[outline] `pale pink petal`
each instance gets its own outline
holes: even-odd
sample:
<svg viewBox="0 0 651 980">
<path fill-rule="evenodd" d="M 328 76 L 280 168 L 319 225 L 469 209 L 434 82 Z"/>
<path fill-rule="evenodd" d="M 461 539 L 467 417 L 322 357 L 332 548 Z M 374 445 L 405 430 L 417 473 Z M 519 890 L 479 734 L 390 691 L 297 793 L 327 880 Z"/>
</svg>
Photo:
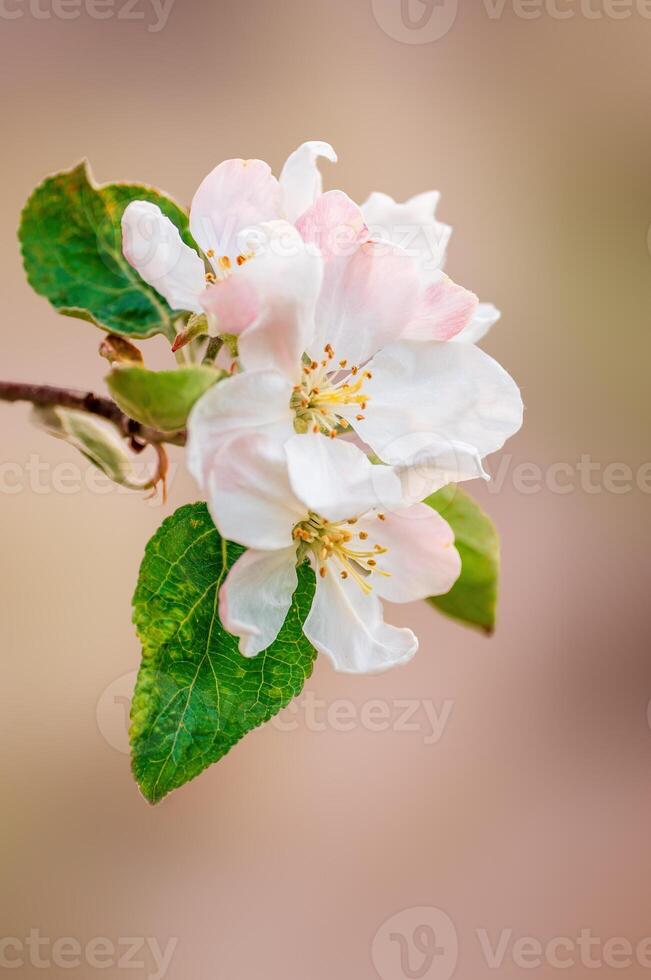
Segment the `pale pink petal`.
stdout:
<svg viewBox="0 0 651 980">
<path fill-rule="evenodd" d="M 349 673 L 376 673 L 409 661 L 418 649 L 418 641 L 411 630 L 394 627 L 384 622 L 381 602 L 376 595 L 364 593 L 352 579 L 342 580 L 334 569 L 328 568 L 324 579 L 318 576 L 313 605 L 304 626 L 304 633 L 316 649 L 330 658 L 337 671 Z"/>
<path fill-rule="evenodd" d="M 282 216 L 281 190 L 268 165 L 262 161 L 234 159 L 219 164 L 202 182 L 193 199 L 190 214 L 190 228 L 193 236 L 205 253 L 213 253 L 215 262 L 226 255 L 233 263 L 242 250 L 241 231 Z"/>
<path fill-rule="evenodd" d="M 477 307 L 478 299 L 474 294 L 455 283 L 443 273 L 439 273 L 435 281 L 427 286 L 421 296 L 421 301 L 414 317 L 406 326 L 401 335 L 404 339 L 426 341 L 447 341 L 459 334 L 471 321 Z"/>
<path fill-rule="evenodd" d="M 257 297 L 258 315 L 239 336 L 239 355 L 242 366 L 249 371 L 272 369 L 279 371 L 295 383 L 300 380 L 302 367 L 301 358 L 313 335 L 315 311 L 323 277 L 323 261 L 307 247 L 296 229 L 287 222 L 277 221 L 259 227 L 257 255 L 232 274 L 251 287 Z"/>
<path fill-rule="evenodd" d="M 351 256 L 370 236 L 360 208 L 342 191 L 334 190 L 325 193 L 318 197 L 314 204 L 297 221 L 296 226 L 305 242 L 316 247 L 326 259 L 335 256 Z"/>
<path fill-rule="evenodd" d="M 204 289 L 200 299 L 203 310 L 212 317 L 215 328 L 212 332 L 217 334 L 226 333 L 238 335 L 256 320 L 260 311 L 260 301 L 257 290 L 246 277 L 234 273 L 226 278 L 213 283 Z"/>
<path fill-rule="evenodd" d="M 204 263 L 195 250 L 184 243 L 176 226 L 153 203 L 142 201 L 132 201 L 126 208 L 122 217 L 122 244 L 124 256 L 143 279 L 165 298 L 173 310 L 201 312 L 199 297 L 205 286 L 205 272 Z"/>
<path fill-rule="evenodd" d="M 377 555 L 377 564 L 367 581 L 379 597 L 395 603 L 405 603 L 447 593 L 459 576 L 461 569 L 461 559 L 454 545 L 454 533 L 445 520 L 427 504 L 417 504 L 403 510 L 385 513 L 383 521 L 372 515 L 360 519 L 353 529 L 356 535 L 366 535 L 358 544 L 372 551 L 378 546 L 387 550 Z"/>
<path fill-rule="evenodd" d="M 418 270 L 414 262 L 399 249 L 387 243 L 374 242 L 363 245 L 350 257 L 333 257 L 325 264 L 324 281 L 316 312 L 316 330 L 314 342 L 308 352 L 317 360 L 323 356 L 322 351 L 327 343 L 334 349 L 336 360 L 346 359 L 349 365 L 363 363 L 387 343 L 397 339 L 418 312 L 421 290 Z"/>
<path fill-rule="evenodd" d="M 239 650 L 245 657 L 253 657 L 270 646 L 278 636 L 292 603 L 292 599 L 297 586 L 296 560 L 297 545 L 279 551 L 265 552 L 250 550 L 245 552 L 231 568 L 219 594 L 219 618 L 225 629 L 240 639 Z"/>
<path fill-rule="evenodd" d="M 337 163 L 337 155 L 330 144 L 320 141 L 307 141 L 291 154 L 283 167 L 280 178 L 285 214 L 288 220 L 295 222 L 314 202 L 322 192 L 322 178 L 316 163 L 319 157 L 323 157 L 334 163 Z"/>
</svg>

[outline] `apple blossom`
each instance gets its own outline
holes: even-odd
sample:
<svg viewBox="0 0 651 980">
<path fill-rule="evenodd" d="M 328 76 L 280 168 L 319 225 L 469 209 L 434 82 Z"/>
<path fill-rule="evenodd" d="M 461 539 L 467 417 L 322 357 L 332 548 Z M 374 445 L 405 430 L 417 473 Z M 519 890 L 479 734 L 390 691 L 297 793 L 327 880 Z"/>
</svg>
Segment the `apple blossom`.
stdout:
<svg viewBox="0 0 651 980">
<path fill-rule="evenodd" d="M 316 162 L 321 155 L 335 162 L 336 155 L 330 144 L 311 140 L 290 155 L 277 181 L 267 164 L 259 160 L 228 160 L 218 165 L 200 184 L 190 208 L 190 230 L 203 253 L 203 257 L 183 241 L 177 228 L 152 202 L 135 200 L 128 205 L 122 217 L 124 255 L 141 277 L 164 297 L 173 310 L 206 315 L 209 331 L 242 335 L 242 346 L 258 349 L 257 362 L 265 360 L 259 341 L 270 332 L 283 333 L 276 317 L 263 314 L 270 306 L 281 312 L 284 321 L 298 320 L 299 330 L 310 320 L 309 304 L 301 301 L 313 295 L 309 285 L 317 282 L 321 256 L 331 268 L 321 295 L 324 303 L 336 280 L 347 273 L 347 259 L 371 238 L 361 210 L 341 191 L 322 193 L 322 180 Z M 400 289 L 395 291 L 394 308 L 406 291 L 411 292 L 399 334 L 429 339 L 449 339 L 469 325 L 477 301 L 473 294 L 455 285 L 441 270 L 419 284 L 417 261 L 402 269 Z M 375 277 L 386 275 L 395 282 L 398 258 L 406 260 L 407 252 L 386 242 L 383 251 L 393 253 L 394 262 L 375 263 Z M 271 254 L 276 260 L 267 262 L 267 271 L 260 270 L 261 259 Z M 191 338 L 182 332 L 175 347 Z M 414 317 L 409 327 L 406 316 Z"/>
<path fill-rule="evenodd" d="M 384 463 L 405 464 L 420 460 L 423 497 L 446 484 L 485 475 L 480 460 L 500 448 L 522 423 L 522 403 L 516 384 L 496 362 L 473 345 L 452 345 L 445 342 L 465 327 L 475 310 L 476 298 L 444 276 L 424 286 L 415 260 L 396 245 L 369 241 L 361 210 L 341 192 L 324 193 L 296 225 L 307 247 L 315 247 L 323 257 L 323 282 L 312 318 L 286 318 L 276 331 L 265 331 L 265 348 L 248 341 L 264 316 L 265 305 L 248 286 L 257 274 L 255 262 L 211 294 L 205 304 L 220 317 L 226 307 L 243 331 L 240 337 L 240 362 L 243 372 L 228 378 L 207 392 L 194 408 L 189 420 L 188 466 L 198 480 L 223 440 L 247 430 L 260 430 L 283 441 L 298 433 L 317 433 L 333 437 L 344 432 L 355 432 Z M 331 247 L 342 228 L 350 230 L 347 256 Z"/>
<path fill-rule="evenodd" d="M 393 627 L 383 621 L 381 600 L 404 603 L 448 592 L 460 573 L 461 565 L 452 530 L 439 514 L 424 504 L 404 506 L 401 478 L 390 466 L 373 466 L 359 448 L 347 442 L 295 436 L 284 445 L 261 433 L 247 433 L 222 446 L 204 472 L 202 484 L 212 516 L 222 536 L 250 548 L 233 565 L 219 592 L 219 615 L 226 629 L 240 638 L 240 651 L 249 658 L 270 647 L 286 618 L 297 585 L 296 564 L 308 560 L 316 572 L 316 589 L 312 607 L 302 630 L 317 650 L 328 655 L 339 671 L 364 672 L 383 670 L 412 658 L 419 644 L 411 630 Z M 334 471 L 340 475 L 336 482 L 325 478 Z"/>
</svg>

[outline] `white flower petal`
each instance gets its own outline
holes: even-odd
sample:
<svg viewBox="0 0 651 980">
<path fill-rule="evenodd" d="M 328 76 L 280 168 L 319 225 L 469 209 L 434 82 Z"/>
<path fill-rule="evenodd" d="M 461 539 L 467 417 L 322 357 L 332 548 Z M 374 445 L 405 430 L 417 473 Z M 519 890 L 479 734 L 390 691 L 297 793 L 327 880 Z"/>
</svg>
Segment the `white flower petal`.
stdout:
<svg viewBox="0 0 651 980">
<path fill-rule="evenodd" d="M 288 479 L 286 458 L 281 443 L 262 434 L 253 433 L 242 435 L 228 441 L 215 456 L 207 475 L 206 486 L 209 510 L 222 536 L 247 547 L 265 551 L 286 548 L 293 544 L 292 531 L 295 525 L 306 517 L 306 509 L 296 498 Z"/>
<path fill-rule="evenodd" d="M 195 240 L 206 253 L 213 251 L 216 260 L 227 255 L 233 262 L 241 252 L 240 236 L 243 230 L 282 217 L 281 190 L 268 165 L 260 160 L 233 159 L 222 162 L 204 179 L 193 198 L 190 214 L 190 229 Z"/>
<path fill-rule="evenodd" d="M 122 244 L 124 256 L 144 280 L 166 299 L 173 310 L 201 312 L 199 297 L 205 287 L 205 271 L 203 261 L 194 250 L 184 243 L 176 226 L 153 203 L 142 201 L 132 201 L 126 208 L 122 217 Z"/>
<path fill-rule="evenodd" d="M 401 447 L 409 445 L 415 433 L 434 446 L 449 447 L 453 453 L 459 444 L 475 451 L 481 458 L 499 449 L 521 426 L 523 408 L 519 391 L 513 379 L 490 357 L 474 345 L 401 341 L 384 348 L 369 365 L 373 377 L 365 382 L 364 389 L 368 396 L 368 406 L 364 421 L 354 421 L 356 431 L 386 463 L 409 462 Z"/>
<path fill-rule="evenodd" d="M 417 504 L 403 510 L 385 514 L 383 521 L 372 515 L 361 518 L 354 528 L 355 533 L 369 535 L 363 542 L 371 551 L 378 545 L 389 550 L 377 555 L 377 570 L 372 573 L 368 580 L 375 593 L 382 598 L 395 603 L 405 603 L 447 593 L 459 576 L 461 569 L 461 559 L 454 545 L 454 533 L 445 520 L 427 504 Z"/>
<path fill-rule="evenodd" d="M 485 303 L 479 303 L 471 320 L 467 326 L 452 339 L 457 342 L 477 344 L 488 332 L 501 318 L 501 312 L 493 304 Z"/>
<path fill-rule="evenodd" d="M 225 379 L 210 388 L 196 403 L 188 419 L 188 439 L 186 449 L 186 460 L 188 468 L 200 486 L 205 488 L 208 473 L 212 467 L 215 456 L 226 440 L 248 431 L 262 432 L 282 442 L 294 435 L 293 414 L 290 409 L 292 386 L 282 375 L 272 371 L 259 372 L 245 372 Z"/>
<path fill-rule="evenodd" d="M 304 626 L 304 632 L 317 651 L 330 657 L 337 671 L 352 673 L 370 673 L 383 671 L 410 660 L 418 649 L 418 642 L 411 630 L 397 628 L 383 622 L 381 602 L 377 596 L 364 594 L 357 584 L 350 579 L 343 581 L 329 570 L 324 579 L 318 576 L 313 605 Z"/>
<path fill-rule="evenodd" d="M 222 624 L 227 631 L 240 638 L 239 650 L 244 656 L 252 657 L 266 649 L 273 643 L 282 627 L 292 603 L 292 599 L 297 586 L 296 560 L 297 545 L 279 551 L 267 552 L 248 550 L 232 566 L 221 588 L 219 596 L 219 616 Z"/>
<path fill-rule="evenodd" d="M 303 144 L 289 156 L 282 170 L 279 183 L 282 189 L 285 213 L 288 220 L 295 222 L 315 201 L 322 192 L 322 178 L 316 162 L 319 157 L 324 157 L 333 163 L 337 163 L 337 155 L 330 144 L 320 141 L 308 141 Z"/>
<path fill-rule="evenodd" d="M 409 255 L 416 259 L 423 278 L 443 267 L 446 251 L 452 232 L 450 227 L 437 221 L 433 216 L 441 194 L 436 191 L 428 191 L 417 195 L 403 203 L 398 203 L 387 194 L 374 192 L 362 206 L 362 211 L 373 236 L 385 239 L 405 249 Z"/>
<path fill-rule="evenodd" d="M 481 457 L 476 449 L 463 443 L 451 441 L 447 443 L 427 432 L 412 432 L 393 441 L 387 451 L 388 458 L 384 461 L 391 464 L 401 480 L 404 504 L 418 504 L 431 494 L 451 483 L 458 483 L 479 478 L 486 480 L 490 478 L 483 465 Z"/>
<path fill-rule="evenodd" d="M 386 510 L 400 506 L 402 502 L 402 488 L 400 479 L 390 466 L 372 465 L 360 448 L 349 442 L 339 439 L 332 440 L 322 434 L 310 434 L 293 436 L 285 445 L 290 481 L 296 497 L 301 500 L 308 510 L 316 513 L 330 521 L 342 521 L 354 518 L 372 509 Z"/>
</svg>

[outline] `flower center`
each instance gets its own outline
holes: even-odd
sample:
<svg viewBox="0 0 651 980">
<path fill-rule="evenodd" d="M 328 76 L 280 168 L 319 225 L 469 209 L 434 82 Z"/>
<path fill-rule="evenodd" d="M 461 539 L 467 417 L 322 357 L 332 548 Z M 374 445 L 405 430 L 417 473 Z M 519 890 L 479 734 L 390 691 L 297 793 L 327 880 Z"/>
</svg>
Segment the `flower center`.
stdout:
<svg viewBox="0 0 651 980">
<path fill-rule="evenodd" d="M 361 412 L 355 416 L 358 421 L 364 421 L 363 411 L 367 408 L 368 397 L 363 390 L 364 381 L 372 377 L 371 372 L 354 365 L 349 368 L 346 360 L 335 361 L 335 354 L 331 345 L 327 344 L 324 349 L 325 358 L 319 362 L 314 360 L 304 364 L 302 382 L 294 387 L 290 405 L 295 414 L 295 427 L 298 432 L 306 432 L 310 429 L 316 433 L 320 432 L 334 438 L 340 431 L 349 428 L 350 422 L 340 414 L 343 407 L 356 406 Z"/>
<path fill-rule="evenodd" d="M 328 561 L 334 562 L 341 578 L 345 580 L 351 577 L 360 587 L 365 594 L 372 592 L 372 585 L 368 582 L 373 573 L 386 576 L 391 574 L 377 567 L 377 561 L 380 556 L 387 553 L 388 549 L 379 545 L 370 543 L 368 531 L 354 531 L 355 518 L 341 523 L 332 523 L 314 513 L 310 512 L 307 519 L 298 523 L 293 530 L 293 537 L 300 542 L 299 553 L 299 560 L 311 554 L 321 577 L 325 577 L 328 570 Z M 384 514 L 377 514 L 380 521 L 385 519 Z"/>
</svg>

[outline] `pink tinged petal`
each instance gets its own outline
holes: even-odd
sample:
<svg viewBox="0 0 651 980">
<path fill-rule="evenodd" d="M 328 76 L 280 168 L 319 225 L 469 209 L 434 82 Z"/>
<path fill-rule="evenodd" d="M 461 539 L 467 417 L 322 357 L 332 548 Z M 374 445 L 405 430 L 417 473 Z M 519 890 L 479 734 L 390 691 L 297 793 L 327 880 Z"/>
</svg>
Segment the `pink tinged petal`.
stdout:
<svg viewBox="0 0 651 980">
<path fill-rule="evenodd" d="M 373 377 L 364 384 L 369 399 L 365 420 L 354 423 L 357 432 L 385 462 L 413 463 L 413 441 L 417 434 L 425 446 L 439 447 L 439 452 L 474 452 L 481 458 L 499 449 L 521 426 L 523 409 L 520 393 L 513 379 L 490 357 L 474 345 L 442 343 L 423 344 L 411 341 L 400 341 L 383 349 L 369 365 Z"/>
<path fill-rule="evenodd" d="M 390 467 L 371 464 L 363 452 L 350 442 L 312 433 L 293 437 L 285 444 L 290 482 L 296 497 L 302 501 L 306 508 L 331 521 L 343 521 L 354 518 L 374 508 L 382 510 L 395 508 L 402 504 L 402 486 L 400 478 Z"/>
<path fill-rule="evenodd" d="M 228 333 L 239 335 L 256 320 L 260 312 L 260 301 L 255 287 L 241 275 L 234 274 L 223 280 L 219 280 L 205 289 L 200 299 L 203 310 L 213 318 L 214 333 Z"/>
<path fill-rule="evenodd" d="M 296 226 L 304 241 L 318 249 L 325 259 L 335 256 L 352 256 L 359 246 L 368 240 L 369 233 L 360 208 L 342 191 L 334 190 L 321 195 L 315 202 L 297 221 Z"/>
<path fill-rule="evenodd" d="M 417 267 L 414 262 L 399 249 L 386 243 L 373 242 L 363 245 L 350 257 L 332 257 L 325 265 L 324 282 L 317 308 L 315 341 L 309 353 L 317 359 L 321 357 L 324 345 L 331 344 L 337 360 L 346 359 L 349 365 L 363 363 L 387 343 L 398 338 L 417 313 L 421 289 Z"/>
<path fill-rule="evenodd" d="M 214 463 L 215 456 L 227 440 L 247 432 L 257 431 L 283 441 L 294 435 L 293 414 L 290 409 L 292 386 L 282 375 L 272 371 L 237 374 L 223 380 L 210 388 L 195 405 L 188 420 L 188 440 L 186 448 L 186 461 L 188 468 L 199 485 L 205 490 L 209 473 Z"/>
<path fill-rule="evenodd" d="M 282 627 L 292 603 L 292 599 L 297 587 L 296 561 L 297 557 L 297 545 L 279 551 L 265 552 L 250 550 L 245 552 L 231 568 L 219 594 L 219 618 L 225 629 L 240 639 L 239 650 L 245 657 L 253 657 L 270 646 L 275 640 Z"/>
<path fill-rule="evenodd" d="M 245 229 L 282 217 L 281 191 L 277 180 L 272 174 L 268 165 L 260 160 L 232 159 L 219 164 L 202 182 L 193 199 L 190 214 L 190 228 L 193 236 L 205 253 L 213 252 L 216 260 L 226 255 L 234 262 L 242 250 L 241 234 Z"/>
<path fill-rule="evenodd" d="M 124 256 L 145 282 L 154 288 L 168 303 L 173 310 L 201 312 L 199 297 L 205 287 L 205 270 L 203 261 L 194 250 L 184 243 L 176 226 L 152 202 L 134 201 L 127 206 L 122 217 L 122 245 Z"/>
<path fill-rule="evenodd" d="M 454 533 L 445 520 L 427 504 L 417 504 L 403 510 L 386 514 L 382 522 L 372 515 L 362 519 L 354 527 L 355 532 L 369 535 L 363 542 L 372 550 L 377 545 L 388 550 L 377 555 L 377 568 L 367 580 L 379 597 L 395 603 L 405 603 L 447 593 L 461 574 L 461 559 L 454 545 Z"/>
<path fill-rule="evenodd" d="M 414 318 L 410 321 L 401 335 L 404 339 L 426 341 L 446 341 L 452 339 L 469 325 L 477 308 L 478 300 L 475 294 L 456 284 L 446 274 L 440 273 L 435 281 L 427 286 L 422 295 L 421 302 Z"/>
<path fill-rule="evenodd" d="M 310 141 L 303 144 L 289 156 L 282 170 L 279 182 L 282 190 L 285 213 L 288 220 L 295 222 L 315 201 L 322 192 L 322 178 L 316 163 L 319 157 L 324 157 L 333 163 L 337 163 L 337 155 L 330 144 L 320 141 Z"/>
<path fill-rule="evenodd" d="M 418 641 L 411 630 L 397 628 L 384 622 L 381 602 L 376 595 L 364 593 L 352 579 L 344 581 L 329 568 L 324 578 L 318 577 L 313 605 L 304 626 L 304 633 L 319 653 L 327 654 L 337 671 L 349 673 L 371 673 L 380 672 L 411 660 L 418 647 Z"/>
<path fill-rule="evenodd" d="M 240 301 L 241 316 L 233 316 L 239 329 L 239 358 L 246 371 L 275 369 L 296 383 L 300 380 L 302 368 L 301 358 L 314 331 L 315 309 L 322 281 L 323 265 L 321 257 L 310 252 L 295 228 L 287 222 L 278 221 L 262 225 L 255 232 L 255 256 L 231 274 L 232 286 L 228 282 L 214 284 L 208 291 L 219 305 L 220 290 L 233 288 L 235 298 L 234 310 Z M 203 299 L 208 305 L 213 299 Z M 229 329 L 224 319 L 224 329 Z"/>
<path fill-rule="evenodd" d="M 501 312 L 492 304 L 484 303 L 480 303 L 477 307 L 475 312 L 469 324 L 458 334 L 453 339 L 458 342 L 469 343 L 478 343 L 501 318 Z"/>
<path fill-rule="evenodd" d="M 292 530 L 297 523 L 306 518 L 306 509 L 293 492 L 288 479 L 286 458 L 281 443 L 262 434 L 252 433 L 239 436 L 227 442 L 214 458 L 207 475 L 206 487 L 209 510 L 222 536 L 250 548 L 267 551 L 286 548 L 293 544 Z"/>
</svg>

